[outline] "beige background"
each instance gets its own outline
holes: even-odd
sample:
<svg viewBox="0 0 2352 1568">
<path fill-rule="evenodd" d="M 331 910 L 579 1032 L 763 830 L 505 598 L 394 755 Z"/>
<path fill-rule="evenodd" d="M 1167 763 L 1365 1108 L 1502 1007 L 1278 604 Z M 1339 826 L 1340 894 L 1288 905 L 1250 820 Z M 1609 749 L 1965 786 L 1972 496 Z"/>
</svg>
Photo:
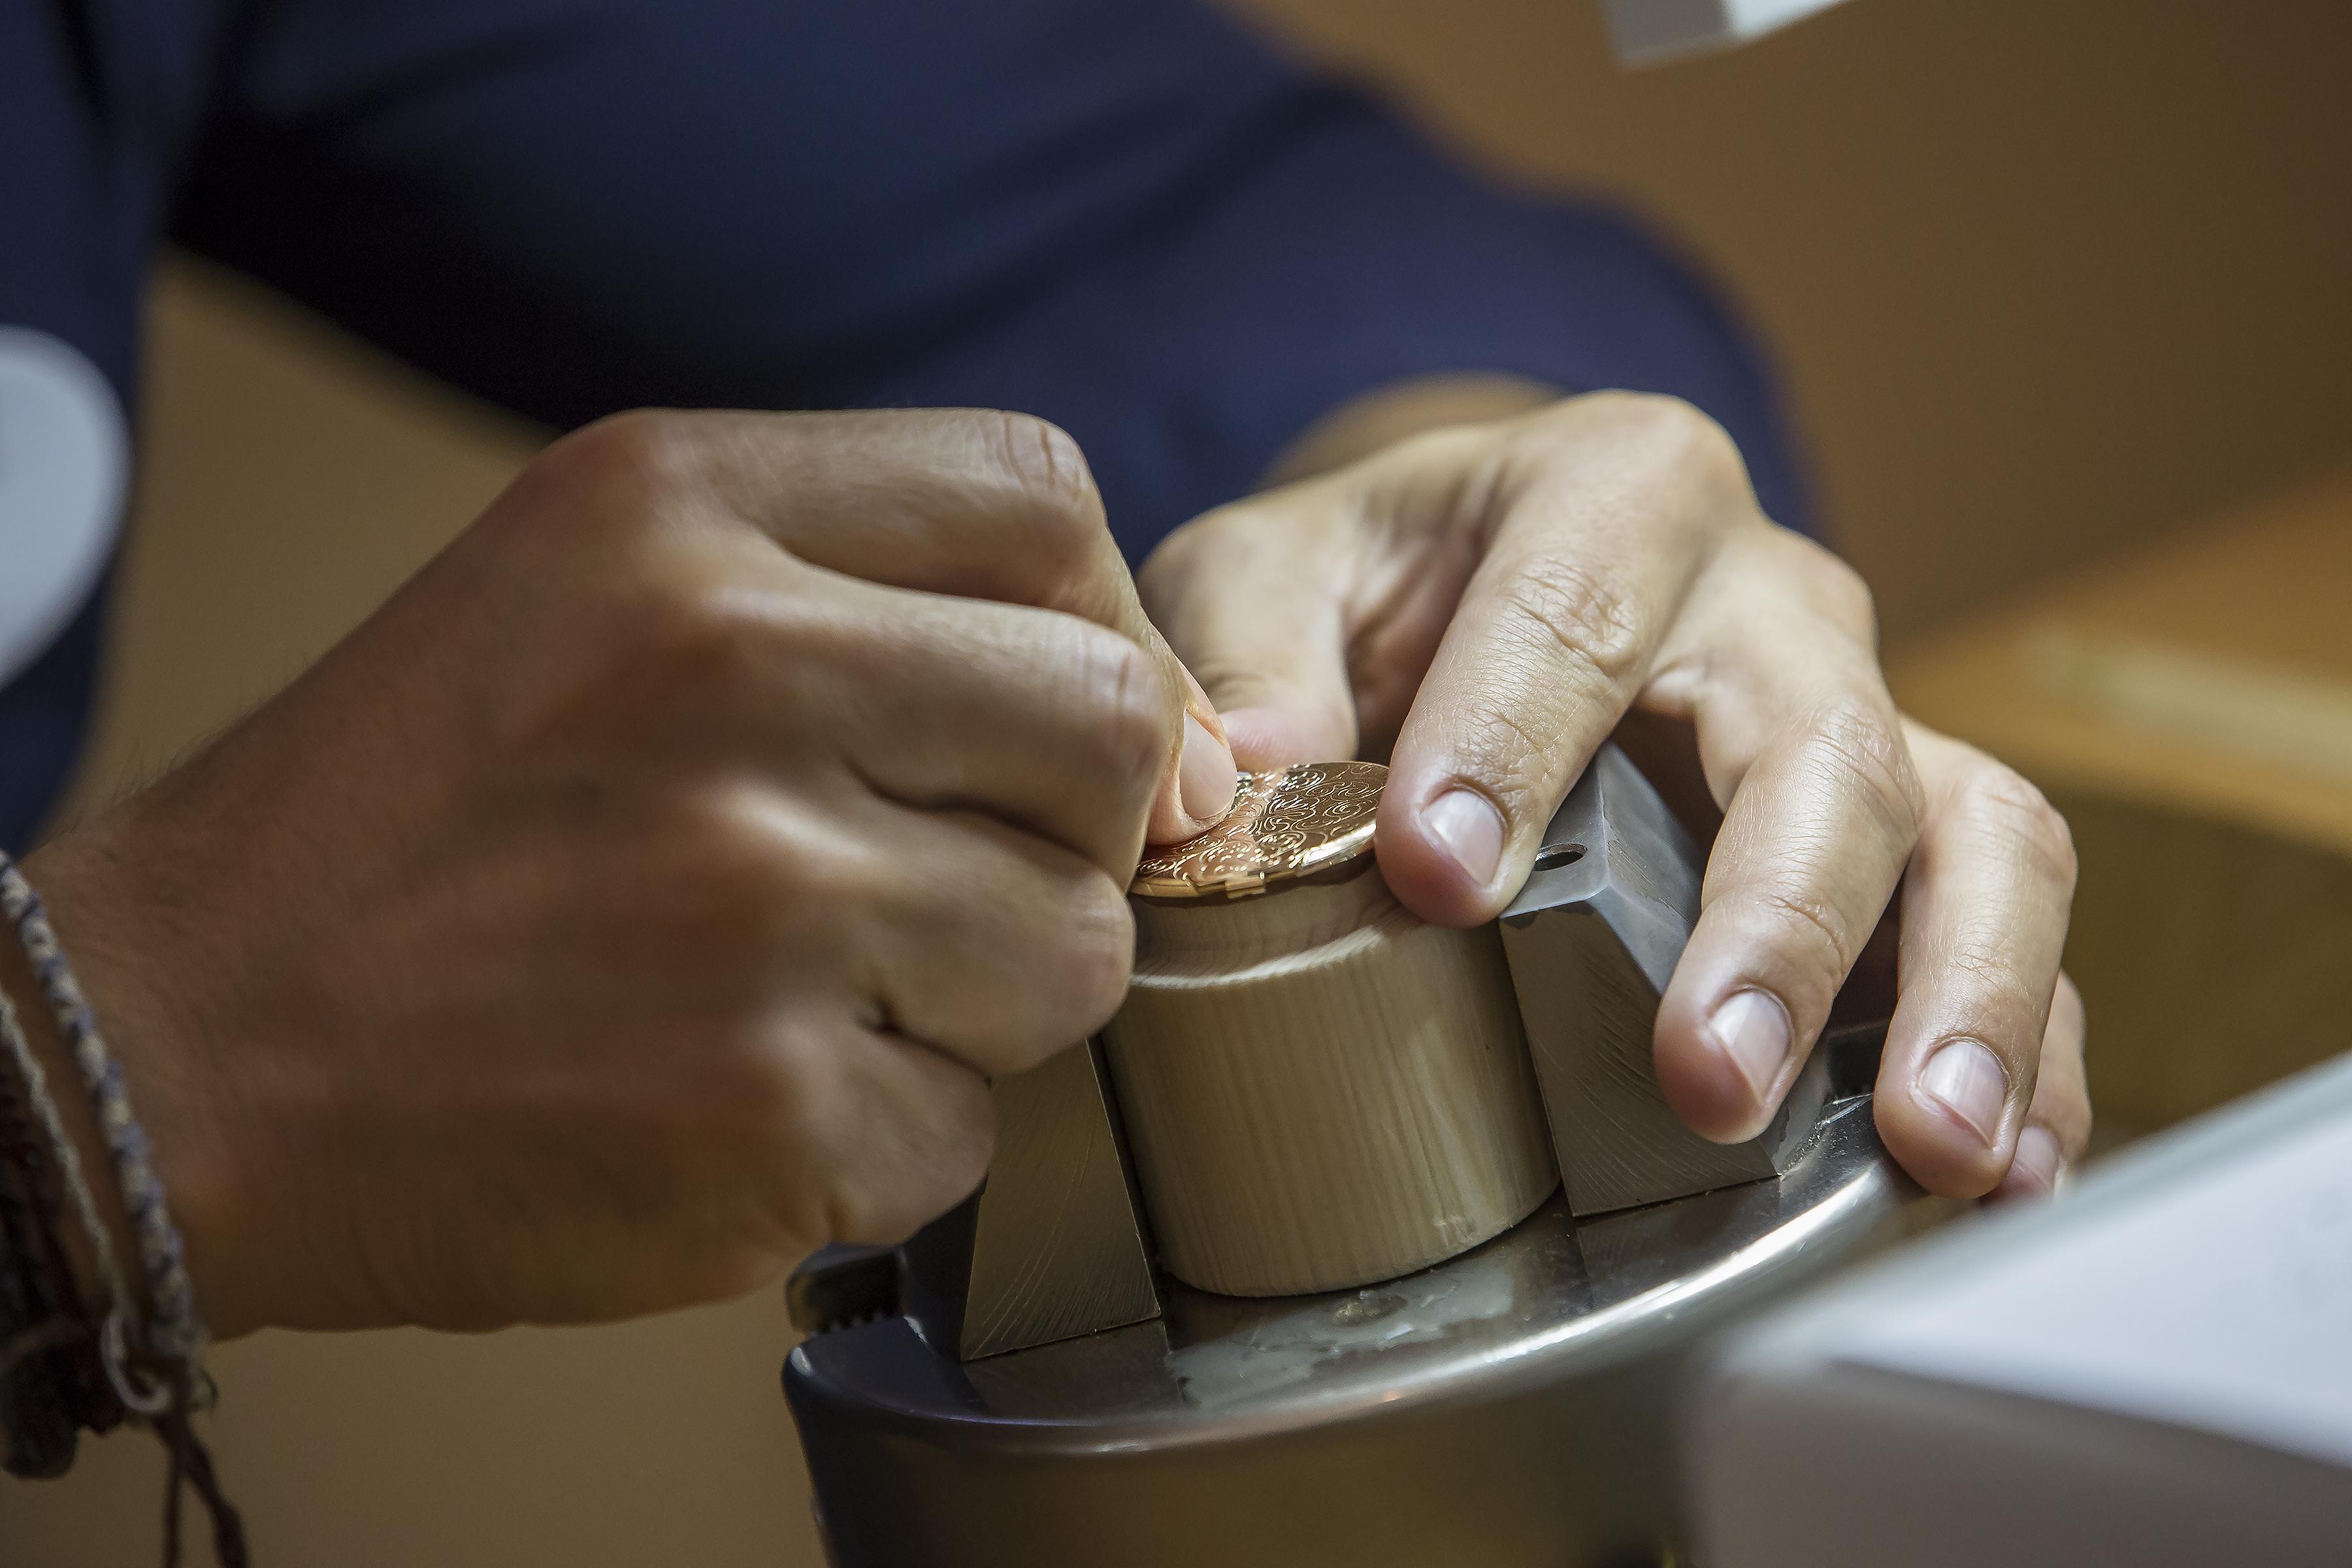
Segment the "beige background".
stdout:
<svg viewBox="0 0 2352 1568">
<path fill-rule="evenodd" d="M 1877 584 L 1896 637 L 2276 484 L 2352 451 L 2352 7 L 2324 0 L 1864 0 L 1747 53 L 1633 77 L 1610 68 L 1587 0 L 1254 0 L 1304 40 L 1393 83 L 1441 132 L 1530 178 L 1613 188 L 1660 216 L 1739 289 L 1781 354 L 1851 552 Z M 773 1378 L 788 1337 L 772 1296 L 726 1308 L 617 1329 L 465 1338 L 267 1336 L 221 1352 L 220 1452 L 268 1564 L 810 1563 L 803 1486 Z M 437 391 L 228 281 L 178 268 L 159 291 L 144 426 L 146 466 L 102 720 L 79 798 L 100 800 L 272 690 L 467 520 L 536 444 L 536 435 Z M 152 1549 L 154 1459 L 142 1439 L 112 1439 L 61 1487 L 0 1487 L 0 1563 L 72 1565 L 142 1562 Z"/>
<path fill-rule="evenodd" d="M 2352 446 L 2352 5 L 2322 0 L 1857 0 L 1746 51 L 1661 70 L 1622 74 L 1607 62 L 1595 5 L 1583 0 L 1257 0 L 1325 47 L 1399 84 L 1439 129 L 1528 176 L 1625 192 L 1701 252 L 1746 300 L 1786 365 L 1851 553 L 1879 590 L 1890 630 L 1904 633 L 1985 595 L 2206 512 Z"/>
</svg>

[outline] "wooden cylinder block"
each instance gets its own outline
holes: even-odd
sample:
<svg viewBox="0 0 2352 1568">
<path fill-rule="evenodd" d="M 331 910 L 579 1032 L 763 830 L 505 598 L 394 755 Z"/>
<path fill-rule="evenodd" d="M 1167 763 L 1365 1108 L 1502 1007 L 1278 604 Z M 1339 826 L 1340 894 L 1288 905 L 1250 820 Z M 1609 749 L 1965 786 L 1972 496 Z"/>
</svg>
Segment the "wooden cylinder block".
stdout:
<svg viewBox="0 0 2352 1568">
<path fill-rule="evenodd" d="M 1424 924 L 1394 900 L 1367 851 L 1346 879 L 1290 882 L 1234 900 L 1137 900 L 1138 961 L 1129 997 L 1103 1037 L 1135 1166 L 1165 1268 L 1192 1286 L 1236 1296 L 1283 1295 L 1351 1288 L 1429 1267 L 1497 1235 L 1534 1210 L 1559 1182 L 1498 932 L 1491 925 L 1466 931 Z"/>
</svg>

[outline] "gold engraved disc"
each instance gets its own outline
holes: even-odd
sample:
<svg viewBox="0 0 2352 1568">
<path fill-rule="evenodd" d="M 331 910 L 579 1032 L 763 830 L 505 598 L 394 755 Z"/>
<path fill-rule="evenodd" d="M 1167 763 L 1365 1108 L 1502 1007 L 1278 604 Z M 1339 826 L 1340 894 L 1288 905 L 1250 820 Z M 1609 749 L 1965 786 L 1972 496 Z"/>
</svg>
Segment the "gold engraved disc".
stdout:
<svg viewBox="0 0 2352 1568">
<path fill-rule="evenodd" d="M 1263 892 L 1268 885 L 1339 869 L 1370 853 L 1377 808 L 1387 773 L 1386 766 L 1370 762 L 1300 763 L 1274 773 L 1244 773 L 1231 813 L 1214 827 L 1187 841 L 1155 850 L 1141 860 L 1129 891 L 1153 899 L 1235 898 Z"/>
</svg>

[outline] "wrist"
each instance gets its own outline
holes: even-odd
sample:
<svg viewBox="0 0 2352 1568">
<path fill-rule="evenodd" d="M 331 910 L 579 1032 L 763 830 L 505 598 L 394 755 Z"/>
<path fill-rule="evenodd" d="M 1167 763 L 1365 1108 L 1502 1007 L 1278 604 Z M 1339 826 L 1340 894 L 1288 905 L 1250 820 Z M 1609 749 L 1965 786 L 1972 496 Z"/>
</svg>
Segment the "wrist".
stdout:
<svg viewBox="0 0 2352 1568">
<path fill-rule="evenodd" d="M 46 1215 L 72 1279 L 73 1291 L 93 1314 L 101 1315 L 113 1306 L 117 1283 L 131 1279 L 122 1261 L 135 1256 L 126 1216 L 119 1202 L 98 1124 L 30 963 L 11 933 L 0 930 L 0 990 L 37 1073 L 47 1100 L 68 1142 L 89 1195 L 89 1211 L 110 1239 L 114 1269 L 107 1268 L 85 1225 L 75 1222 L 76 1209 Z M 33 1097 L 32 1075 L 19 1074 L 15 1058 L 0 1058 L 0 1070 L 23 1078 L 17 1092 Z"/>
<path fill-rule="evenodd" d="M 180 1233 L 199 1309 L 228 1334 L 248 1328 L 219 1277 L 224 1196 L 229 1184 L 188 1090 L 193 1076 L 183 1039 L 142 966 L 130 959 L 142 942 L 128 921 L 118 921 L 108 893 L 91 876 L 104 859 L 65 839 L 26 860 L 23 874 L 38 891 L 121 1077 L 145 1141 L 148 1163 L 160 1180 Z M 101 1121 L 31 962 L 13 929 L 0 929 L 0 978 L 49 1087 L 63 1128 L 73 1142 L 99 1216 L 110 1237 L 119 1273 L 133 1299 L 126 1307 L 142 1321 L 152 1309 L 141 1267 L 139 1243 Z M 112 1292 L 89 1241 L 76 1227 L 67 1245 L 86 1300 L 104 1303 Z"/>
</svg>

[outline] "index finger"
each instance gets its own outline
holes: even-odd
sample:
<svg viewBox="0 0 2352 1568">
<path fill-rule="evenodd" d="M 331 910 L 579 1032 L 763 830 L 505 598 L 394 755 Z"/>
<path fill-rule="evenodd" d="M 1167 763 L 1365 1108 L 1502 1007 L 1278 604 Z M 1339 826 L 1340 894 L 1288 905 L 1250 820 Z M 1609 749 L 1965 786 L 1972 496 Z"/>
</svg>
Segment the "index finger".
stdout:
<svg viewBox="0 0 2352 1568">
<path fill-rule="evenodd" d="M 1067 611 L 1119 631 L 1142 644 L 1151 636 L 1084 456 L 1071 437 L 1045 420 L 1000 410 L 921 409 L 806 414 L 693 415 L 696 476 L 731 510 L 811 563 L 887 585 Z"/>
<path fill-rule="evenodd" d="M 1706 416 L 1665 399 L 1580 399 L 1578 418 L 1538 425 L 1497 490 L 1501 521 L 1423 679 L 1393 752 L 1375 837 L 1381 870 L 1399 898 L 1426 920 L 1465 926 L 1492 918 L 1525 875 L 1549 819 L 1579 773 L 1651 678 L 1654 657 L 1693 581 L 1747 488 L 1735 450 Z"/>
<path fill-rule="evenodd" d="M 1155 656 L 1165 686 L 1171 738 L 1169 759 L 1147 834 L 1155 843 L 1191 836 L 1222 816 L 1233 795 L 1231 753 L 1216 710 L 1144 613 L 1081 450 L 1068 435 L 1045 420 L 1004 410 L 943 409 L 804 414 L 642 412 L 602 422 L 572 440 L 600 444 L 625 477 L 708 497 L 715 512 L 750 523 L 793 555 L 811 563 L 883 585 L 1064 611 L 1118 632 Z"/>
</svg>

